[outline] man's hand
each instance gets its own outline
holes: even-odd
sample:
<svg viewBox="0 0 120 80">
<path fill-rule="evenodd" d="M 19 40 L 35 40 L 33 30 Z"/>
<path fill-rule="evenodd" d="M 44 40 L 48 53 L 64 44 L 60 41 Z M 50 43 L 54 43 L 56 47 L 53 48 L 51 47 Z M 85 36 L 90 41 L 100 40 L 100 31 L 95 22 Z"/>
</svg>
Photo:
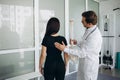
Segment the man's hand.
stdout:
<svg viewBox="0 0 120 80">
<path fill-rule="evenodd" d="M 66 47 L 63 41 L 62 40 L 62 44 L 61 44 L 57 42 L 54 43 L 55 47 L 60 50 L 63 51 L 64 51 L 65 47 Z"/>
<path fill-rule="evenodd" d="M 77 44 L 77 40 L 74 40 L 70 39 L 70 44 L 72 45 L 76 45 Z"/>
</svg>

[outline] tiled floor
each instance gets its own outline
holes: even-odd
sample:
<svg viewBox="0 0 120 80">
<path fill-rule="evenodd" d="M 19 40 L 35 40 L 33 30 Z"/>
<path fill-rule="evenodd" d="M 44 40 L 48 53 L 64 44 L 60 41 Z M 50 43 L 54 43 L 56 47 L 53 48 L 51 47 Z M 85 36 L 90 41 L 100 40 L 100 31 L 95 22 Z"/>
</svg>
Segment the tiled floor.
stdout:
<svg viewBox="0 0 120 80">
<path fill-rule="evenodd" d="M 98 78 L 98 80 L 120 80 L 120 70 L 114 69 L 110 69 L 112 70 L 108 69 L 100 68 Z M 65 77 L 67 78 L 64 80 L 76 80 L 77 75 L 76 77 L 77 73 L 72 73 L 74 74 L 71 74 Z"/>
<path fill-rule="evenodd" d="M 110 76 L 115 77 L 116 77 L 120 78 L 120 69 L 113 69 L 109 70 L 111 69 L 100 68 L 99 71 L 99 73 Z"/>
</svg>

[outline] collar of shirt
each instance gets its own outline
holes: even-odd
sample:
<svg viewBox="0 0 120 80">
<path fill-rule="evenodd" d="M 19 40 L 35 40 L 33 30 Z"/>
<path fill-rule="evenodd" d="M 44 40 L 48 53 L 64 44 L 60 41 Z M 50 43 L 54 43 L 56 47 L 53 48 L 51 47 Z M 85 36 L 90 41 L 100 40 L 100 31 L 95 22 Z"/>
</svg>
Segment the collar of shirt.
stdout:
<svg viewBox="0 0 120 80">
<path fill-rule="evenodd" d="M 94 25 L 94 26 L 87 29 L 85 30 L 87 31 L 91 31 L 95 29 L 96 27 L 96 25 Z"/>
<path fill-rule="evenodd" d="M 93 26 L 93 27 L 86 29 L 85 33 L 84 34 L 83 39 L 87 39 L 86 38 L 96 27 L 96 25 Z"/>
</svg>

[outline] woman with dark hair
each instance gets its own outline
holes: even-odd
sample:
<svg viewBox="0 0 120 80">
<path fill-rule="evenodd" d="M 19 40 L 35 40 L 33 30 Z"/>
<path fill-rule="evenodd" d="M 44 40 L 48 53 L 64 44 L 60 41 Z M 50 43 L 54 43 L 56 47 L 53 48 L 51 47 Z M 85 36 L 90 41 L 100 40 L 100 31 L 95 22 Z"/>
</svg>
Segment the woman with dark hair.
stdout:
<svg viewBox="0 0 120 80">
<path fill-rule="evenodd" d="M 45 80 L 64 80 L 66 68 L 68 60 L 68 54 L 65 53 L 64 55 L 63 53 L 64 57 L 64 61 L 63 59 L 61 54 L 62 54 L 62 51 L 61 51 L 56 48 L 55 49 L 54 43 L 57 42 L 61 44 L 62 44 L 62 40 L 65 44 L 66 46 L 67 44 L 67 42 L 65 38 L 64 37 L 57 34 L 60 28 L 60 23 L 58 19 L 54 17 L 50 18 L 47 24 L 46 31 L 45 35 L 42 42 L 42 46 L 40 59 L 39 64 L 39 69 L 41 74 L 45 73 L 44 74 L 44 76 L 43 74 Z M 44 67 L 43 69 L 43 65 L 44 63 Z M 44 62 L 45 60 L 45 64 Z"/>
</svg>

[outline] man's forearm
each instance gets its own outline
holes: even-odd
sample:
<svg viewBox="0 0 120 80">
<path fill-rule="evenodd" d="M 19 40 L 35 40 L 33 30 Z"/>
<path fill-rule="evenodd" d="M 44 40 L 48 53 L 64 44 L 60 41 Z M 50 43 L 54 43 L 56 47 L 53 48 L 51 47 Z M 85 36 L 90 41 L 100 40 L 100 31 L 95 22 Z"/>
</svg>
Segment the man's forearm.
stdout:
<svg viewBox="0 0 120 80">
<path fill-rule="evenodd" d="M 76 46 L 71 48 L 67 47 L 65 48 L 64 51 L 65 52 L 72 55 L 79 56 L 77 57 L 82 58 L 86 57 L 86 51 L 85 53 L 84 49 L 82 49 L 78 46 Z"/>
</svg>

